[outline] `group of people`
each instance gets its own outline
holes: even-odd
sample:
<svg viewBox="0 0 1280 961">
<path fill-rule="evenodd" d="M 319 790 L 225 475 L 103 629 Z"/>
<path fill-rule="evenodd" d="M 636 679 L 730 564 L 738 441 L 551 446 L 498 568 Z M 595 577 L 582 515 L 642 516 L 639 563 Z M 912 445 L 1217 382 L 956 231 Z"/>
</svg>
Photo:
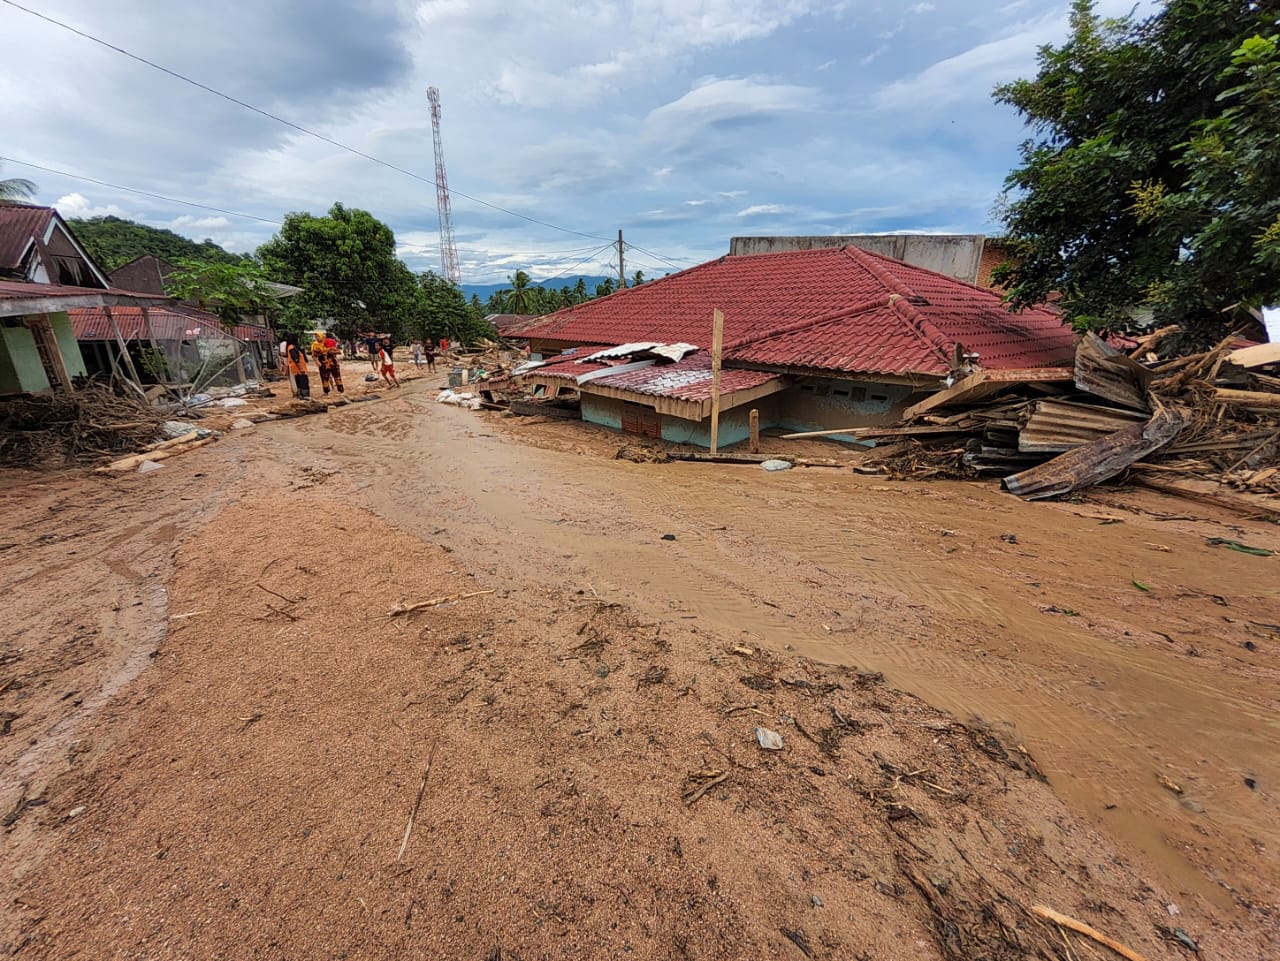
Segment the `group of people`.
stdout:
<svg viewBox="0 0 1280 961">
<path fill-rule="evenodd" d="M 340 394 L 345 392 L 340 367 L 342 352 L 337 340 L 323 331 L 315 331 L 310 345 L 304 349 L 297 333 L 289 332 L 279 347 L 282 361 L 287 367 L 297 398 L 310 399 L 308 353 L 317 366 L 324 394 L 329 394 L 334 388 Z M 389 338 L 370 333 L 363 338 L 373 371 L 381 377 L 388 387 L 401 387 L 394 366 L 394 346 Z M 421 369 L 424 362 L 429 372 L 434 372 L 437 353 L 447 349 L 447 341 L 441 340 L 439 347 L 431 339 L 426 341 L 414 340 L 410 345 L 411 355 L 416 368 Z"/>
<path fill-rule="evenodd" d="M 288 332 L 280 348 L 282 358 L 287 367 L 297 398 L 310 399 L 310 382 L 307 358 L 307 349 L 316 364 L 324 394 L 329 394 L 334 388 L 340 394 L 345 392 L 341 371 L 341 351 L 337 340 L 321 331 L 316 331 L 308 348 L 304 349 L 296 332 Z"/>
</svg>

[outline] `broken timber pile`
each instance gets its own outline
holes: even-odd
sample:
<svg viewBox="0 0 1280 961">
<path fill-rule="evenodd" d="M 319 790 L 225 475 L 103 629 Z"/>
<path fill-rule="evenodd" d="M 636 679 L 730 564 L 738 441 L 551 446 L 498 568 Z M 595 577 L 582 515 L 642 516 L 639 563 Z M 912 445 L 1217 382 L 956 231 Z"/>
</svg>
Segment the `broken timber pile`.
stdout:
<svg viewBox="0 0 1280 961">
<path fill-rule="evenodd" d="M 966 477 L 999 474 L 1006 489 L 1029 499 L 1059 496 L 1130 471 L 1129 479 L 1153 488 L 1195 496 L 1197 483 L 1215 482 L 1220 490 L 1198 493 L 1249 512 L 1280 514 L 1280 502 L 1269 508 L 1266 499 L 1280 493 L 1280 345 L 1266 344 L 1232 350 L 1233 337 L 1204 353 L 1174 359 L 1141 361 L 1088 334 L 1079 344 L 1073 371 L 977 372 L 906 410 L 906 419 L 896 427 L 846 431 L 852 435 L 885 443 L 868 461 L 903 477 Z M 1265 499 L 1248 501 L 1221 492 L 1224 486 Z M 1150 350 L 1150 337 L 1134 353 Z"/>
</svg>

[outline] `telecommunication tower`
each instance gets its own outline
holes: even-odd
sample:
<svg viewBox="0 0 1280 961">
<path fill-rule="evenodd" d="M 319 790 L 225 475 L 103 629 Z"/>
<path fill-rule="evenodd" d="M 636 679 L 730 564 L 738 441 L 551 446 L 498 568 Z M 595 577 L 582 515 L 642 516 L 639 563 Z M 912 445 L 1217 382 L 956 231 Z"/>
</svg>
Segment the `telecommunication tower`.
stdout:
<svg viewBox="0 0 1280 961">
<path fill-rule="evenodd" d="M 445 279 L 456 285 L 460 283 L 460 268 L 452 223 L 450 193 L 447 180 L 440 128 L 441 107 L 438 87 L 431 86 L 428 90 L 431 114 L 435 157 L 435 174 L 440 236 L 440 262 Z"/>
</svg>

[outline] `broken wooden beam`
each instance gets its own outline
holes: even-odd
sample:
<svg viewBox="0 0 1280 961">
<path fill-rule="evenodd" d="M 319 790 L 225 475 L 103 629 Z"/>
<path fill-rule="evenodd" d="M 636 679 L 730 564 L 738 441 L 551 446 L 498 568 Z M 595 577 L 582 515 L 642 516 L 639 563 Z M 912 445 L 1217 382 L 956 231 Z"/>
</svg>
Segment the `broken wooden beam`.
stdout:
<svg viewBox="0 0 1280 961">
<path fill-rule="evenodd" d="M 947 425 L 931 425 L 896 427 L 862 427 L 790 433 L 782 435 L 782 439 L 798 439 L 837 436 L 851 436 L 858 440 L 883 439 L 930 435 L 962 434 L 970 432 L 975 425 L 963 425 L 958 423 Z"/>
<path fill-rule="evenodd" d="M 1232 389 L 1228 388 L 1215 388 L 1214 399 L 1220 402 L 1238 406 L 1274 409 L 1280 409 L 1280 393 L 1275 393 Z"/>
<path fill-rule="evenodd" d="M 743 452 L 702 452 L 668 451 L 667 455 L 670 460 L 698 462 L 706 462 L 744 464 L 758 464 L 770 460 L 784 460 L 796 466 L 811 467 L 829 467 L 838 468 L 846 466 L 844 462 L 827 458 L 805 458 L 787 454 L 754 454 Z"/>
</svg>

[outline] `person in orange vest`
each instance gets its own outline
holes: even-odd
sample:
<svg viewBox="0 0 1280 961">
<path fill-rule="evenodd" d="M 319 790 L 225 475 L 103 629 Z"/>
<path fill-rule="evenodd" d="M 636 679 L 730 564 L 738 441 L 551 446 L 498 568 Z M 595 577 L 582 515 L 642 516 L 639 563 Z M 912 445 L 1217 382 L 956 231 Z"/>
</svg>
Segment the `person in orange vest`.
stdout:
<svg viewBox="0 0 1280 961">
<path fill-rule="evenodd" d="M 286 355 L 289 371 L 294 380 L 296 396 L 300 399 L 309 399 L 309 381 L 306 354 L 299 346 L 299 341 L 297 333 L 291 332 L 286 336 L 287 348 Z"/>
</svg>

